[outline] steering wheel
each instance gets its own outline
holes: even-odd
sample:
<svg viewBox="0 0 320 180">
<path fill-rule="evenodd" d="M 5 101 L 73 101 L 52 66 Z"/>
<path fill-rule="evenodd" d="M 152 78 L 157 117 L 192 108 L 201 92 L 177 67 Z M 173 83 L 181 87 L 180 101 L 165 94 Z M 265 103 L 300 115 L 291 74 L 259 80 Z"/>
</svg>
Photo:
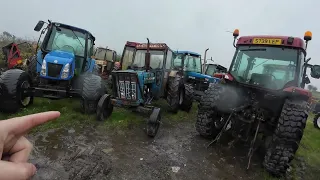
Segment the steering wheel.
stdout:
<svg viewBox="0 0 320 180">
<path fill-rule="evenodd" d="M 272 74 L 267 74 L 273 78 L 273 80 L 274 80 L 278 79 Z"/>
<path fill-rule="evenodd" d="M 277 88 L 277 84 L 274 80 L 278 80 L 277 79 L 273 74 L 268 74 L 273 78 L 273 81 L 272 79 L 270 83 L 272 88 Z"/>
<path fill-rule="evenodd" d="M 61 49 L 69 49 L 67 48 L 72 49 L 72 52 L 75 53 L 75 50 L 72 46 L 68 45 L 64 45 Z"/>
<path fill-rule="evenodd" d="M 238 76 L 238 78 L 241 82 L 245 82 L 245 80 L 242 76 Z"/>
</svg>

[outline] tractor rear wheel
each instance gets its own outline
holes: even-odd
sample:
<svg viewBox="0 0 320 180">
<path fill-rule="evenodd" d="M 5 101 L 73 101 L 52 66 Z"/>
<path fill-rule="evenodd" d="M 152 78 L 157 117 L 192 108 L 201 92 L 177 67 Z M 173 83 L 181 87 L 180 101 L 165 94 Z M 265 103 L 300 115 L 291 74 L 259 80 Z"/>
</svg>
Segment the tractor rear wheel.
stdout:
<svg viewBox="0 0 320 180">
<path fill-rule="evenodd" d="M 183 80 L 181 76 L 177 74 L 175 77 L 169 77 L 167 96 L 167 102 L 169 106 L 171 112 L 176 113 L 177 113 L 179 108 L 182 103 L 183 99 L 180 98 L 183 98 L 183 94 L 180 93 L 183 93 Z"/>
<path fill-rule="evenodd" d="M 32 83 L 30 78 L 28 74 L 24 71 L 19 69 L 10 69 L 3 73 L 0 77 L 1 91 L 0 95 L 1 93 L 0 111 L 10 113 L 15 113 L 21 108 L 27 107 L 33 103 L 33 96 L 25 96 L 24 91 L 25 88 L 31 87 Z"/>
<path fill-rule="evenodd" d="M 307 109 L 307 102 L 303 101 L 296 101 L 286 100 L 283 107 L 275 130 L 271 141 L 267 148 L 267 150 L 264 159 L 263 165 L 268 172 L 273 175 L 278 176 L 285 174 L 290 162 L 292 161 L 297 150 L 303 134 L 308 116 Z"/>
<path fill-rule="evenodd" d="M 184 93 L 183 100 L 181 105 L 181 109 L 184 111 L 189 112 L 191 110 L 194 96 L 194 90 L 192 85 L 190 84 L 185 84 L 184 87 Z"/>
<path fill-rule="evenodd" d="M 105 86 L 101 77 L 96 75 L 87 73 L 88 74 L 81 75 L 84 77 L 80 77 L 81 81 L 82 81 L 80 105 L 81 107 L 81 111 L 86 114 L 91 114 L 96 113 L 97 105 L 100 98 L 105 94 L 106 94 L 106 90 Z"/>
</svg>

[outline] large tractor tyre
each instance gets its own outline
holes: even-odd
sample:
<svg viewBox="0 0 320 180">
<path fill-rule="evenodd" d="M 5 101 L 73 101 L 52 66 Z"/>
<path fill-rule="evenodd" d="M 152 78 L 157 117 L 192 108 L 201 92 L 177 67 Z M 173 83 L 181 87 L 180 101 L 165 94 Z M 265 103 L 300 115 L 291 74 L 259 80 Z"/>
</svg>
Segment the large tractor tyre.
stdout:
<svg viewBox="0 0 320 180">
<path fill-rule="evenodd" d="M 27 71 L 31 77 L 33 81 L 35 81 L 38 75 L 37 72 L 37 56 L 35 55 L 33 56 L 29 59 L 27 61 L 27 69 L 28 69 Z"/>
<path fill-rule="evenodd" d="M 32 84 L 30 76 L 25 71 L 18 69 L 10 69 L 3 73 L 0 77 L 1 90 L 1 94 L 0 111 L 8 113 L 14 113 L 20 110 L 20 108 L 23 108 L 33 104 L 33 96 L 26 97 L 24 91 L 25 88 L 31 87 Z"/>
<path fill-rule="evenodd" d="M 85 74 L 82 80 L 81 97 L 80 101 L 81 111 L 86 114 L 91 114 L 96 113 L 97 105 L 100 98 L 105 94 L 106 94 L 106 90 L 105 86 L 101 77 L 93 74 L 88 74 Z"/>
<path fill-rule="evenodd" d="M 217 108 L 219 106 L 220 98 L 223 98 L 224 92 L 224 88 L 219 84 L 211 84 L 208 88 L 204 93 L 204 94 L 201 98 L 200 102 L 198 106 L 198 110 L 196 122 L 195 127 L 196 125 L 196 130 L 202 137 L 209 138 L 215 138 L 219 133 L 222 130 L 223 124 L 226 120 L 223 115 L 223 113 L 219 112 Z"/>
<path fill-rule="evenodd" d="M 184 87 L 184 93 L 183 100 L 181 105 L 181 109 L 184 111 L 189 112 L 191 110 L 194 97 L 194 91 L 193 86 L 189 84 L 185 84 Z"/>
<path fill-rule="evenodd" d="M 183 80 L 181 76 L 177 74 L 175 77 L 169 77 L 167 98 L 167 102 L 169 106 L 169 110 L 174 113 L 177 113 L 182 102 L 181 96 L 183 95 Z"/>
<path fill-rule="evenodd" d="M 275 176 L 280 176 L 285 174 L 290 162 L 292 161 L 297 150 L 305 128 L 308 116 L 307 109 L 307 102 L 302 101 L 294 102 L 290 100 L 286 100 L 285 102 L 275 130 L 273 134 L 272 139 L 268 147 L 264 158 L 263 165 L 267 171 L 271 174 Z"/>
<path fill-rule="evenodd" d="M 314 127 L 320 129 L 320 113 L 319 113 L 317 114 L 316 114 L 313 121 L 314 125 Z"/>
</svg>

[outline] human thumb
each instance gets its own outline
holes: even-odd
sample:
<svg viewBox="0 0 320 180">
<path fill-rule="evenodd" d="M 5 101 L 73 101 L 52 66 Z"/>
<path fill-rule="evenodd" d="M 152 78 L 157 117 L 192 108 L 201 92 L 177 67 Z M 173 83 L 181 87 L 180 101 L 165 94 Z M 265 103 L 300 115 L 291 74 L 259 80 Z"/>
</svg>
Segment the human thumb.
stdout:
<svg viewBox="0 0 320 180">
<path fill-rule="evenodd" d="M 17 163 L 6 161 L 0 161 L 0 180 L 27 180 L 31 178 L 36 172 L 36 168 L 33 164 L 29 163 Z"/>
</svg>

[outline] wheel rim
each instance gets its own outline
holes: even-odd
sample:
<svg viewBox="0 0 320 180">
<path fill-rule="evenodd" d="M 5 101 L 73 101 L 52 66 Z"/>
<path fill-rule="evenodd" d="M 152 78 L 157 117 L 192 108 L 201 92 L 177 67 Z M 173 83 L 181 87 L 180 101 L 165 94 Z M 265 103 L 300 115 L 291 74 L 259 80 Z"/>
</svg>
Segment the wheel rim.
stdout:
<svg viewBox="0 0 320 180">
<path fill-rule="evenodd" d="M 26 97 L 24 95 L 24 91 L 21 92 L 21 98 L 22 96 L 21 100 L 21 104 L 24 106 L 27 106 L 30 102 L 31 101 L 31 97 L 30 96 Z M 21 88 L 22 90 L 30 87 L 30 83 L 28 81 L 24 81 L 21 85 Z"/>
<path fill-rule="evenodd" d="M 320 117 L 318 117 L 317 121 L 317 125 L 320 129 Z"/>
<path fill-rule="evenodd" d="M 184 91 L 180 90 L 179 97 L 179 104 L 181 105 L 183 101 L 184 95 L 183 96 L 183 92 Z"/>
</svg>

